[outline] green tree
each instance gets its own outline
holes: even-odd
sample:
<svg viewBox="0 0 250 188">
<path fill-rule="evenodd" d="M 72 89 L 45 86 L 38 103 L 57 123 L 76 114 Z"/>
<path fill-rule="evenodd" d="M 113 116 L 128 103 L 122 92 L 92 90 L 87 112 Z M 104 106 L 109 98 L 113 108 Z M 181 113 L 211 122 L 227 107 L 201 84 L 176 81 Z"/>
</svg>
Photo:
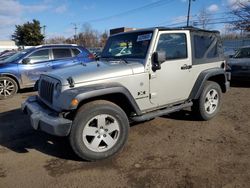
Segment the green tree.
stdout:
<svg viewBox="0 0 250 188">
<path fill-rule="evenodd" d="M 22 25 L 16 25 L 16 28 L 14 33 L 12 36 L 12 40 L 15 41 L 16 45 L 21 46 L 34 46 L 39 45 L 43 43 L 44 37 L 41 32 L 40 22 L 39 21 L 34 19 L 33 22 L 29 22 L 25 23 Z"/>
</svg>

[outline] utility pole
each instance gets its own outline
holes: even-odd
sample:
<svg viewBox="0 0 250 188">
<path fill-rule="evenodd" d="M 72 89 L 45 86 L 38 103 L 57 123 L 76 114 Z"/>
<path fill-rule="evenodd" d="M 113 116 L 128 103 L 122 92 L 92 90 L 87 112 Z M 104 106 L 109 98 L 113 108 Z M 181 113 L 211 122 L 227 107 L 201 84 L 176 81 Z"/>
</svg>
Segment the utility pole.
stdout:
<svg viewBox="0 0 250 188">
<path fill-rule="evenodd" d="M 189 25 L 190 13 L 191 5 L 191 1 L 196 1 L 194 0 L 189 0 L 188 10 L 187 19 L 187 28 Z"/>
<path fill-rule="evenodd" d="M 42 25 L 43 31 L 44 41 L 44 45 L 46 42 L 46 34 L 45 36 L 46 32 L 45 34 L 46 26 L 45 24 L 43 27 Z"/>
<path fill-rule="evenodd" d="M 73 28 L 75 32 L 74 36 L 75 44 L 77 42 L 76 40 L 77 32 L 77 28 L 78 30 L 77 25 L 76 23 L 72 23 L 72 24 L 74 27 Z"/>
</svg>

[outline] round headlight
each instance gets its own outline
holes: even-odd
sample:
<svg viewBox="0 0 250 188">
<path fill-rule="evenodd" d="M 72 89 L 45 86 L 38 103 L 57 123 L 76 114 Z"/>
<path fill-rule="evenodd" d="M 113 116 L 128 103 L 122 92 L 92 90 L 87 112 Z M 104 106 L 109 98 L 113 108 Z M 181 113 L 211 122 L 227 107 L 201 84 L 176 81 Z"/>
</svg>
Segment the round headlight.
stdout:
<svg viewBox="0 0 250 188">
<path fill-rule="evenodd" d="M 61 90 L 61 84 L 59 83 L 58 82 L 55 86 L 54 92 L 55 96 L 58 96 L 60 94 Z"/>
</svg>

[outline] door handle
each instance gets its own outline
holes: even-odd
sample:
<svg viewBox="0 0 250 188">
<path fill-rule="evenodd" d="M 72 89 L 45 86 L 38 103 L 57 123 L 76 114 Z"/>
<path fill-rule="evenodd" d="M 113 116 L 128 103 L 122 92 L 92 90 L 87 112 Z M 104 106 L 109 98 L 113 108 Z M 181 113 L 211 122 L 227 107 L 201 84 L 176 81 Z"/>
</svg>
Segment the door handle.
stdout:
<svg viewBox="0 0 250 188">
<path fill-rule="evenodd" d="M 51 67 L 51 63 L 47 63 L 46 65 L 47 67 Z"/>
<path fill-rule="evenodd" d="M 181 70 L 185 70 L 193 68 L 192 67 L 192 65 L 190 65 L 184 64 L 181 68 Z"/>
</svg>

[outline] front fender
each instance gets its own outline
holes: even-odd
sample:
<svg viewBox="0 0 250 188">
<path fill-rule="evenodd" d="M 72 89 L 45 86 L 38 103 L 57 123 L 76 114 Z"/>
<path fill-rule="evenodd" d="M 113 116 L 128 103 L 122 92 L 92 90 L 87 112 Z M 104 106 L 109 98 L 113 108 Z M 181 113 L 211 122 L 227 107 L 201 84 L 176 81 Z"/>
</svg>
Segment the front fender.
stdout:
<svg viewBox="0 0 250 188">
<path fill-rule="evenodd" d="M 83 102 L 92 98 L 100 97 L 107 95 L 118 94 L 122 94 L 127 100 L 133 108 L 135 110 L 136 114 L 140 115 L 141 114 L 141 110 L 139 109 L 138 105 L 133 97 L 129 91 L 123 86 L 119 84 L 114 83 L 112 84 L 104 84 L 89 86 L 85 86 L 68 90 L 67 90 L 61 94 L 60 100 L 58 100 L 58 104 L 54 104 L 57 106 L 62 108 L 62 110 L 72 110 L 77 109 L 78 106 L 72 106 L 70 102 L 74 99 L 78 99 L 79 103 Z"/>
</svg>

